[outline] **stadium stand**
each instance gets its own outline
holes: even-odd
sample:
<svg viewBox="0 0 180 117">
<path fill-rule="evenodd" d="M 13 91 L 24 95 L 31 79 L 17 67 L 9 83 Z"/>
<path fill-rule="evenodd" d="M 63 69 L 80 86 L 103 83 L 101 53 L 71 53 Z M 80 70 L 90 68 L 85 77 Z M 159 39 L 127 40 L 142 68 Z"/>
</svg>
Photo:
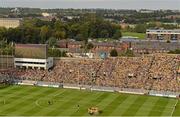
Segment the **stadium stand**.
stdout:
<svg viewBox="0 0 180 117">
<path fill-rule="evenodd" d="M 128 89 L 134 89 L 129 92 L 140 92 L 147 93 L 146 90 L 162 91 L 169 92 L 174 92 L 179 93 L 180 89 L 180 83 L 178 70 L 180 65 L 180 55 L 158 54 L 154 54 L 150 55 L 138 57 L 126 57 L 108 58 L 104 60 L 100 59 L 65 59 L 67 60 L 59 59 L 55 60 L 55 64 L 54 68 L 48 70 L 32 69 L 16 69 L 15 68 L 16 72 L 9 72 L 8 71 L 8 76 L 12 76 L 15 80 L 30 80 L 35 81 L 50 82 L 64 84 L 72 84 L 70 85 L 65 85 L 68 87 L 90 86 L 96 89 L 101 89 L 105 86 L 104 90 L 109 90 L 113 88 L 118 90 L 125 91 Z M 96 88 L 100 86 L 101 88 Z M 2 75 L 4 74 L 0 73 Z"/>
</svg>

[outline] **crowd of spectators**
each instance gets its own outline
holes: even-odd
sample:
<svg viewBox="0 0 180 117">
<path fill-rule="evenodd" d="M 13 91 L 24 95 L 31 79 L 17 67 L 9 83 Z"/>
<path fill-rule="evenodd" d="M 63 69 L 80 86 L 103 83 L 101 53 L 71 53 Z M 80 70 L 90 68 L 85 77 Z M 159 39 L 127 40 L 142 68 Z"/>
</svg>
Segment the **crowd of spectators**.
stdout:
<svg viewBox="0 0 180 117">
<path fill-rule="evenodd" d="M 49 82 L 64 83 L 82 85 L 103 86 L 123 88 L 144 89 L 151 90 L 180 92 L 180 76 L 178 72 L 180 64 L 180 55 L 157 54 L 153 54 L 155 55 L 150 55 L 138 57 L 119 57 L 103 59 L 84 59 L 80 58 L 74 59 L 64 59 L 55 60 L 55 64 L 53 68 L 48 70 L 30 69 L 16 69 L 10 73 L 9 70 L 8 74 L 5 72 L 1 72 L 0 75 L 5 75 L 12 76 L 17 79 L 24 80 L 44 81 Z"/>
</svg>

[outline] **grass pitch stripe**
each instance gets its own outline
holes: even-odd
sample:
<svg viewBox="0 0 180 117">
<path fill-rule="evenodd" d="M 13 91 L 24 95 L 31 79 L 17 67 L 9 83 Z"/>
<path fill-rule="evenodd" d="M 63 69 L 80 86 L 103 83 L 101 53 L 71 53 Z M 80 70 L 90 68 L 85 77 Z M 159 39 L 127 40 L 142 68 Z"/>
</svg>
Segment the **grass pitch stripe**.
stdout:
<svg viewBox="0 0 180 117">
<path fill-rule="evenodd" d="M 7 94 L 5 94 L 3 95 L 2 99 L 5 99 L 6 103 L 6 104 L 1 105 L 3 106 L 3 109 L 0 110 L 0 112 L 5 109 L 10 107 L 10 105 L 12 105 L 14 101 L 10 101 L 11 99 L 16 100 L 17 100 L 23 96 L 21 96 L 25 91 L 32 90 L 29 88 L 22 88 L 17 91 L 18 92 L 11 90 L 11 92 Z M 13 87 L 16 89 L 17 89 L 17 87 Z"/>
<path fill-rule="evenodd" d="M 97 106 L 98 104 L 105 100 L 108 96 L 108 94 L 107 93 L 97 92 L 98 94 L 98 96 L 94 97 L 92 100 L 88 101 L 88 104 L 85 104 L 83 107 L 85 108 L 81 110 L 81 114 L 78 114 L 82 116 L 87 116 L 88 115 L 87 110 L 89 107 Z M 94 93 L 94 92 L 93 91 L 93 93 Z M 82 112 L 82 110 L 83 110 L 83 111 Z"/>
<path fill-rule="evenodd" d="M 23 96 L 19 97 L 21 96 L 17 96 L 17 99 L 9 104 L 12 105 L 16 106 L 16 108 L 12 106 L 8 106 L 8 108 L 7 108 L 2 112 L 4 113 L 8 113 L 8 115 L 9 115 L 15 111 L 16 111 L 21 108 L 24 108 L 22 107 L 26 105 L 27 104 L 29 104 L 27 103 L 33 99 L 34 98 L 22 98 L 28 96 L 26 95 Z M 32 89 L 25 90 L 25 91 L 32 92 L 36 92 L 40 90 L 36 88 L 30 88 Z M 24 91 L 20 93 L 23 94 L 24 94 L 24 92 Z M 34 93 L 31 93 L 32 97 Z M 44 91 L 46 91 L 45 89 Z M 34 96 L 36 96 L 35 94 Z"/>
<path fill-rule="evenodd" d="M 18 89 L 22 89 L 22 87 L 9 86 L 7 86 L 3 88 L 0 88 L 0 94 L 4 95 L 3 94 L 5 93 L 6 94 L 10 92 L 10 91 L 16 89 L 14 90 Z"/>
<path fill-rule="evenodd" d="M 163 98 L 159 98 L 155 104 L 154 105 L 153 110 L 150 111 L 149 116 L 161 116 L 163 111 L 164 111 L 165 108 L 169 101 L 168 99 Z M 159 106 L 160 105 L 162 106 Z M 156 111 L 157 110 L 159 111 Z"/>
<path fill-rule="evenodd" d="M 67 90 L 65 93 L 62 94 L 64 94 L 63 97 L 63 98 L 67 99 L 65 100 L 61 103 L 55 104 L 53 105 L 53 109 L 48 111 L 47 111 L 46 115 L 58 115 L 60 110 L 61 112 L 62 110 L 60 109 L 64 109 L 60 107 L 65 103 L 69 101 L 68 98 L 69 97 L 74 97 L 74 95 L 75 95 L 79 92 L 75 91 L 70 90 L 73 92 L 71 92 Z M 74 98 L 69 98 L 72 99 Z M 75 97 L 76 99 L 76 96 Z"/>
<path fill-rule="evenodd" d="M 16 116 L 14 115 L 21 116 L 47 116 L 47 115 L 51 116 L 55 115 L 62 116 L 76 116 L 89 115 L 87 110 L 89 107 L 96 106 L 103 111 L 99 116 L 120 116 L 124 115 L 137 116 L 148 116 L 149 114 L 154 115 L 165 116 L 169 116 L 171 112 L 175 116 L 180 116 L 180 105 L 179 100 L 172 98 L 167 98 L 151 96 L 136 95 L 116 93 L 102 92 L 93 91 L 91 92 L 87 91 L 83 91 L 68 89 L 49 88 L 45 87 L 23 86 L 11 86 L 1 89 L 0 90 L 0 100 L 5 99 L 7 100 L 6 104 L 0 101 L 0 115 L 3 116 Z M 48 104 L 48 100 L 53 100 L 54 103 L 51 105 Z M 36 105 L 36 100 L 39 100 L 38 104 L 41 106 Z M 77 109 L 77 104 L 81 105 L 79 109 Z M 176 108 L 174 108 L 173 108 L 176 102 L 177 104 Z M 174 113 L 173 110 L 174 109 Z"/>
<path fill-rule="evenodd" d="M 15 106 L 19 108 L 10 107 L 12 108 L 10 108 L 5 110 L 5 112 L 10 111 L 10 113 L 8 114 L 10 114 L 17 110 L 18 109 L 25 108 L 23 107 L 29 105 L 28 102 L 32 102 L 34 100 L 33 95 L 35 97 L 39 95 L 40 95 L 41 90 L 37 88 L 33 87 L 35 88 L 30 87 L 32 88 L 26 91 L 23 91 L 22 96 L 17 96 L 17 99 L 10 104 L 17 105 Z M 51 89 L 48 89 L 44 90 L 41 91 L 45 92 L 47 91 L 45 90 L 49 90 Z M 32 93 L 29 93 L 29 95 L 26 94 L 26 92 L 30 92 Z M 28 97 L 30 98 L 25 98 Z"/>
<path fill-rule="evenodd" d="M 94 106 L 98 106 L 98 104 L 102 102 L 109 96 L 108 93 L 104 93 L 104 91 L 99 97 L 95 98 L 93 98 L 95 99 L 91 101 L 91 103 L 87 108 Z M 87 116 L 88 114 L 87 115 L 87 111 L 86 109 L 86 113 L 83 114 Z"/>
<path fill-rule="evenodd" d="M 89 92 L 91 95 L 89 95 L 86 99 L 85 97 L 83 101 L 82 99 L 78 104 L 80 105 L 80 110 L 78 111 L 73 112 L 71 115 L 72 116 L 82 116 L 87 114 L 87 107 L 89 107 L 93 105 L 96 105 L 94 101 L 96 100 L 94 99 L 96 99 L 101 96 L 102 96 L 102 94 L 97 92 L 94 92 L 93 94 Z"/>
<path fill-rule="evenodd" d="M 148 97 L 146 101 L 145 101 L 143 105 L 142 103 L 142 105 L 136 113 L 136 116 L 144 116 L 148 114 L 148 112 L 149 114 L 151 110 L 153 110 L 154 105 L 158 100 L 158 98 L 149 96 L 146 97 Z"/>
<path fill-rule="evenodd" d="M 72 97 L 73 102 L 71 101 L 66 101 L 61 105 L 60 105 L 59 109 L 62 110 L 58 113 L 54 115 L 59 115 L 63 114 L 61 115 L 67 114 L 67 111 L 68 111 L 68 114 L 72 115 L 71 114 L 73 113 L 70 113 L 74 111 L 73 110 L 76 108 L 72 108 L 76 106 L 78 102 L 84 98 L 87 98 L 85 97 L 91 94 L 87 93 L 78 93 L 80 94 L 75 94 L 73 98 Z M 70 110 L 72 111 L 70 112 L 69 113 Z"/>
<path fill-rule="evenodd" d="M 22 108 L 21 109 L 21 113 L 23 113 L 23 115 L 26 115 L 26 112 L 32 109 L 29 108 L 32 108 L 35 104 L 37 100 L 39 99 L 48 97 L 43 95 L 47 93 L 49 97 L 52 93 L 54 93 L 58 91 L 56 90 L 52 90 L 50 89 L 48 90 L 44 92 L 41 90 L 39 90 L 32 95 L 31 99 L 35 96 L 35 97 L 39 97 L 37 98 L 32 100 L 33 103 L 29 104 L 27 104 Z M 40 109 L 36 109 L 36 111 L 40 111 Z M 27 95 L 30 96 L 31 96 L 31 95 Z M 35 111 L 34 112 L 35 114 Z"/>
<path fill-rule="evenodd" d="M 112 113 L 107 115 L 117 115 L 117 111 L 118 112 L 122 110 L 119 108 L 121 105 L 121 104 L 125 103 L 129 96 L 127 95 L 122 95 L 120 100 L 118 100 L 120 101 L 116 103 L 119 104 L 115 107 L 117 108 L 114 108 L 112 112 L 110 112 Z"/>
<path fill-rule="evenodd" d="M 12 95 L 14 94 L 12 93 L 19 93 L 20 92 L 21 94 L 21 90 L 25 90 L 21 87 L 17 86 L 9 86 L 9 87 L 1 89 L 0 90 L 0 96 L 9 95 L 13 94 Z"/>
<path fill-rule="evenodd" d="M 104 108 L 110 104 L 111 104 L 112 101 L 117 97 L 119 96 L 117 95 L 116 95 L 109 93 L 110 94 L 106 93 L 109 94 L 105 97 L 107 98 L 105 98 L 101 101 L 96 104 L 95 106 L 97 106 L 100 110 L 104 110 Z"/>
<path fill-rule="evenodd" d="M 79 111 L 77 105 L 82 105 L 83 107 L 84 103 L 83 104 L 84 100 L 89 101 L 85 99 L 87 98 L 88 99 L 90 98 L 88 97 L 92 94 L 90 93 L 85 93 L 82 95 L 80 95 L 79 99 L 75 100 L 72 104 L 72 102 L 67 102 L 64 107 L 64 104 L 63 106 L 66 110 L 65 111 L 61 111 L 60 114 L 65 115 L 68 113 L 71 115 L 76 112 L 82 111 L 80 109 Z"/>
<path fill-rule="evenodd" d="M 174 106 L 176 103 L 176 99 L 169 99 L 168 103 L 167 104 L 162 112 L 162 114 L 160 115 L 167 116 L 165 115 L 172 116 L 173 112 L 175 109 L 174 110 Z"/>
<path fill-rule="evenodd" d="M 49 100 L 52 98 L 50 96 L 49 98 L 49 93 L 51 96 L 51 93 L 56 93 L 57 90 L 53 90 L 51 87 L 49 90 L 45 91 L 46 92 L 40 91 L 42 92 L 38 95 L 37 96 L 35 99 L 36 100 L 32 100 L 34 101 L 30 104 L 29 109 L 24 110 L 23 114 L 26 115 L 33 115 L 40 112 L 42 110 L 44 110 L 44 108 L 42 108 L 37 105 L 36 106 L 36 101 L 39 100 L 44 100 L 42 99 Z M 47 89 L 49 88 L 44 88 Z M 32 103 L 32 107 L 31 105 Z"/>
<path fill-rule="evenodd" d="M 179 100 L 176 106 L 174 113 L 173 111 L 173 116 L 180 116 L 180 110 L 179 112 L 180 108 L 180 102 Z"/>
<path fill-rule="evenodd" d="M 42 105 L 39 106 L 41 107 L 38 107 L 38 109 L 36 109 L 37 107 L 38 105 L 36 104 L 39 102 L 35 102 L 36 105 L 35 106 L 36 108 L 31 108 L 31 109 L 25 112 L 25 115 L 28 115 L 28 112 L 30 114 L 33 110 L 34 114 L 32 115 L 41 115 L 43 113 L 45 116 L 47 112 L 48 114 L 48 112 L 53 110 L 54 106 L 53 108 L 54 104 L 57 102 L 54 102 L 55 99 L 54 99 L 57 94 L 60 95 L 61 94 L 62 95 L 67 91 L 63 90 L 60 89 L 58 90 L 57 91 L 50 94 L 48 94 L 48 100 L 52 100 L 53 102 L 53 105 L 51 105 L 49 106 L 48 104 L 49 107 L 52 106 L 52 108 L 50 109 Z M 35 100 L 38 101 L 40 100 Z"/>
<path fill-rule="evenodd" d="M 103 109 L 104 111 L 103 110 L 103 115 L 107 115 L 105 116 L 110 115 L 111 115 L 112 112 L 113 114 L 114 109 L 116 109 L 122 102 L 123 104 L 123 101 L 129 96 L 125 95 L 123 96 L 119 94 L 110 104 Z"/>
<path fill-rule="evenodd" d="M 123 99 L 123 102 L 117 107 L 116 108 L 112 113 L 112 115 L 121 115 L 130 107 L 133 102 L 134 104 L 134 101 L 137 100 L 135 99 L 139 97 L 132 95 L 130 95 L 124 94 L 128 96 L 124 101 Z"/>
<path fill-rule="evenodd" d="M 177 110 L 177 108 L 180 108 L 180 101 L 179 103 L 178 98 L 175 103 L 172 111 L 171 116 L 180 116 L 180 111 Z"/>
<path fill-rule="evenodd" d="M 134 102 L 128 107 L 130 108 L 126 108 L 128 109 L 121 115 L 125 116 L 129 116 L 132 115 L 132 116 L 136 115 L 136 113 L 144 103 L 147 99 L 147 97 L 142 96 L 138 96 L 140 97 L 136 98 L 136 100 L 134 100 Z M 135 105 L 138 104 L 138 106 Z M 133 107 L 133 108 L 132 109 L 132 107 Z"/>
</svg>

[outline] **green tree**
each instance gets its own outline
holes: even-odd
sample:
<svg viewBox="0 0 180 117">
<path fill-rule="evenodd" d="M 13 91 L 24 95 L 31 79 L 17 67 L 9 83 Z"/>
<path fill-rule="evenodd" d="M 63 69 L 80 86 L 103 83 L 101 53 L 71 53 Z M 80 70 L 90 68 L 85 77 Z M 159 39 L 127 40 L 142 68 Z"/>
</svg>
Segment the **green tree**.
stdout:
<svg viewBox="0 0 180 117">
<path fill-rule="evenodd" d="M 53 37 L 50 37 L 48 40 L 49 47 L 56 47 L 57 45 L 57 39 Z"/>
<path fill-rule="evenodd" d="M 109 38 L 109 32 L 106 30 L 101 30 L 99 34 L 101 38 Z"/>
<path fill-rule="evenodd" d="M 77 34 L 75 38 L 77 42 L 78 41 L 83 41 L 84 40 L 84 36 L 81 34 Z"/>
<path fill-rule="evenodd" d="M 180 49 L 177 49 L 173 51 L 172 50 L 169 52 L 167 53 L 172 54 L 180 54 Z"/>
<path fill-rule="evenodd" d="M 65 32 L 63 31 L 56 31 L 54 34 L 54 38 L 55 36 L 58 40 L 66 38 L 65 37 Z"/>
<path fill-rule="evenodd" d="M 4 40 L 2 39 L 6 38 L 7 30 L 6 28 L 0 27 L 0 40 Z"/>
<path fill-rule="evenodd" d="M 40 35 L 41 39 L 41 43 L 45 43 L 48 38 L 49 38 L 50 34 L 50 30 L 48 26 L 44 26 L 42 27 L 41 28 Z"/>
<path fill-rule="evenodd" d="M 146 25 L 144 24 L 137 24 L 135 27 L 134 31 L 138 33 L 145 33 L 146 31 Z"/>
<path fill-rule="evenodd" d="M 87 46 L 88 51 L 89 50 L 93 48 L 95 46 L 91 43 L 88 43 Z"/>
<path fill-rule="evenodd" d="M 116 31 L 113 36 L 113 39 L 117 39 L 116 40 L 122 37 L 122 34 L 120 30 L 116 30 Z"/>
<path fill-rule="evenodd" d="M 55 30 L 64 31 L 64 26 L 62 22 L 58 20 L 57 20 L 54 25 L 54 28 Z"/>
<path fill-rule="evenodd" d="M 118 55 L 118 53 L 116 49 L 112 49 L 110 53 L 110 56 L 113 57 L 117 57 Z"/>
<path fill-rule="evenodd" d="M 62 51 L 56 48 L 50 48 L 52 49 L 48 49 L 48 55 L 51 57 L 66 57 L 67 55 L 66 54 L 67 52 L 66 51 Z"/>
</svg>

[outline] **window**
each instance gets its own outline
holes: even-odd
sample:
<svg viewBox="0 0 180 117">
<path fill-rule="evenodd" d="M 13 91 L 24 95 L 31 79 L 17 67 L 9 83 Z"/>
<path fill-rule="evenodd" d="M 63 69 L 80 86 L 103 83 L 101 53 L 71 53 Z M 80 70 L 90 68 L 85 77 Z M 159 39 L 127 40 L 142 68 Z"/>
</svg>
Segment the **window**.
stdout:
<svg viewBox="0 0 180 117">
<path fill-rule="evenodd" d="M 46 63 L 42 62 L 29 62 L 19 61 L 15 61 L 15 63 L 19 63 L 32 64 L 39 64 L 44 65 Z"/>
</svg>

